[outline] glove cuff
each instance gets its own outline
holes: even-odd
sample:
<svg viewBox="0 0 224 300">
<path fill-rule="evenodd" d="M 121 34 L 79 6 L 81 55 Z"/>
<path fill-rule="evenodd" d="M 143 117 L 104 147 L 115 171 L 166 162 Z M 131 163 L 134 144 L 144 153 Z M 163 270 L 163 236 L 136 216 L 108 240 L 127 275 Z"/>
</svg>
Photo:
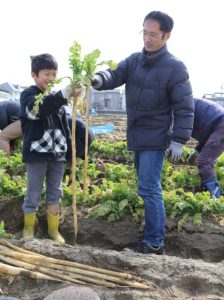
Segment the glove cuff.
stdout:
<svg viewBox="0 0 224 300">
<path fill-rule="evenodd" d="M 171 140 L 170 146 L 178 147 L 179 148 L 183 148 L 184 145 L 178 142 L 172 141 Z"/>
<path fill-rule="evenodd" d="M 92 78 L 92 87 L 96 89 L 100 88 L 103 84 L 103 80 L 101 76 L 99 75 L 93 75 Z"/>
</svg>

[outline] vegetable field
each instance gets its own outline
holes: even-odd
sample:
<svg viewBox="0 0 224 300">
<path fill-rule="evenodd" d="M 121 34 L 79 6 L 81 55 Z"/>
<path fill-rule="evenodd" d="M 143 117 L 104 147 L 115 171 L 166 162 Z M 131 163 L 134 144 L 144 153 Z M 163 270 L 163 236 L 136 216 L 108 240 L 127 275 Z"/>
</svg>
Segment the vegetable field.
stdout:
<svg viewBox="0 0 224 300">
<path fill-rule="evenodd" d="M 112 222 L 120 219 L 126 215 L 131 215 L 132 219 L 134 223 L 139 223 L 143 220 L 144 206 L 143 200 L 137 195 L 137 180 L 133 163 L 133 154 L 127 150 L 126 142 L 116 142 L 112 144 L 105 141 L 94 141 L 91 147 L 91 162 L 88 166 L 87 179 L 88 192 L 86 197 L 84 197 L 83 188 L 83 180 L 84 160 L 78 160 L 76 166 L 76 191 L 77 205 L 91 209 L 91 217 L 96 218 L 105 218 L 107 221 Z M 187 221 L 192 220 L 193 224 L 198 226 L 202 225 L 204 218 L 210 218 L 214 217 L 222 219 L 224 212 L 224 198 L 211 198 L 208 192 L 202 191 L 200 179 L 196 166 L 188 166 L 185 161 L 190 149 L 185 146 L 183 160 L 179 165 L 173 165 L 165 160 L 162 175 L 162 182 L 164 199 L 167 216 L 177 220 L 179 230 Z M 0 171 L 1 175 L 0 184 L 0 190 L 1 198 L 12 197 L 23 197 L 26 192 L 26 178 L 24 164 L 22 163 L 20 149 L 13 156 L 7 157 L 2 153 L 0 153 Z M 67 166 L 65 172 L 63 183 L 63 195 L 61 204 L 64 208 L 72 205 L 72 189 L 71 187 L 72 177 L 70 170 L 70 166 Z M 216 172 L 222 188 L 224 188 L 224 179 L 222 175 L 224 170 L 224 155 L 218 159 L 216 166 Z M 45 195 L 44 191 L 42 197 L 44 203 Z"/>
<path fill-rule="evenodd" d="M 127 288 L 118 287 L 110 288 L 94 285 L 89 285 L 104 299 L 196 299 L 195 294 L 204 297 L 199 299 L 223 299 L 221 296 L 224 291 L 223 277 L 224 241 L 224 229 L 223 225 L 224 207 L 223 196 L 219 199 L 211 198 L 208 193 L 201 190 L 201 183 L 195 166 L 188 166 L 185 161 L 190 149 L 185 148 L 183 160 L 177 165 L 172 165 L 165 160 L 162 175 L 162 181 L 167 218 L 166 227 L 166 255 L 161 257 L 150 255 L 136 254 L 124 249 L 141 239 L 143 227 L 144 204 L 141 198 L 137 196 L 137 180 L 133 163 L 133 154 L 127 150 L 127 144 L 122 141 L 112 142 L 95 140 L 91 146 L 90 157 L 87 173 L 87 194 L 84 198 L 83 188 L 84 160 L 76 160 L 76 195 L 78 214 L 78 234 L 76 243 L 74 239 L 72 200 L 72 173 L 69 165 L 66 166 L 63 182 L 63 195 L 61 203 L 61 222 L 60 229 L 66 240 L 66 245 L 60 247 L 48 239 L 44 202 L 45 192 L 43 190 L 42 201 L 39 209 L 36 235 L 37 239 L 25 240 L 21 239 L 23 224 L 23 216 L 21 208 L 26 189 L 26 178 L 25 169 L 21 159 L 21 144 L 17 143 L 14 155 L 7 157 L 0 152 L 0 238 L 4 238 L 22 248 L 47 256 L 76 262 L 115 271 L 124 272 L 140 277 L 149 288 L 143 291 L 131 287 Z M 51 292 L 65 286 L 65 284 L 53 281 L 35 279 L 35 287 L 32 278 L 23 278 L 28 273 L 22 272 L 20 276 L 10 276 L 2 275 L 0 267 L 0 291 L 5 295 L 16 296 L 22 299 L 43 299 Z M 224 161 L 223 155 L 217 162 L 216 169 L 220 183 L 224 189 L 223 173 Z"/>
</svg>

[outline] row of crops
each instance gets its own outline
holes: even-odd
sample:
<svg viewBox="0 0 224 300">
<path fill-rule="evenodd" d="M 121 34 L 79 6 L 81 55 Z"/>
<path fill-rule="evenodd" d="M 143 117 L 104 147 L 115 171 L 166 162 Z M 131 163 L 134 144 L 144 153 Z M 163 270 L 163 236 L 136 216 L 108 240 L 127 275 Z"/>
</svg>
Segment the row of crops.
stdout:
<svg viewBox="0 0 224 300">
<path fill-rule="evenodd" d="M 76 190 L 77 206 L 91 207 L 91 216 L 95 218 L 105 218 L 109 221 L 114 221 L 119 219 L 127 214 L 131 214 L 133 218 L 133 222 L 139 222 L 143 219 L 144 209 L 144 205 L 143 200 L 137 195 L 137 180 L 133 163 L 133 154 L 127 150 L 126 142 L 117 142 L 113 143 L 102 141 L 94 141 L 91 146 L 91 152 L 90 154 L 92 162 L 88 164 L 88 192 L 85 199 L 83 193 L 83 174 L 84 164 L 83 160 L 78 160 L 76 168 Z M 219 199 L 209 197 L 209 193 L 201 191 L 201 181 L 196 167 L 187 165 L 185 161 L 190 149 L 185 146 L 183 158 L 181 164 L 175 166 L 165 161 L 162 174 L 162 183 L 165 206 L 167 215 L 177 219 L 179 228 L 191 217 L 194 224 L 201 225 L 204 218 L 224 214 L 224 196 Z M 5 154 L 0 152 L 0 198 L 23 197 L 26 193 L 26 183 L 25 168 L 21 156 L 21 149 L 19 146 L 11 157 L 6 157 Z M 71 185 L 72 181 L 70 167 L 66 166 L 63 182 L 63 189 L 62 206 L 70 206 L 72 203 L 72 189 Z M 222 155 L 218 160 L 216 166 L 216 171 L 218 179 L 222 188 L 224 188 L 224 179 L 222 175 L 224 170 L 224 156 Z M 45 195 L 45 191 L 43 191 L 42 197 L 44 202 Z"/>
</svg>

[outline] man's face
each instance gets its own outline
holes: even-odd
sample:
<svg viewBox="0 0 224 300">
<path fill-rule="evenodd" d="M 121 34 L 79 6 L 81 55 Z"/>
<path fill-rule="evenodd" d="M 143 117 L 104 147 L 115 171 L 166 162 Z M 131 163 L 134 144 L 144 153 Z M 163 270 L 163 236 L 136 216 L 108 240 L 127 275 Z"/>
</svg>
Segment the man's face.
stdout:
<svg viewBox="0 0 224 300">
<path fill-rule="evenodd" d="M 32 73 L 32 76 L 37 86 L 44 91 L 47 89 L 49 83 L 52 83 L 55 79 L 57 75 L 57 70 L 51 69 L 43 69 L 39 71 L 38 75 L 37 75 L 34 73 Z"/>
<path fill-rule="evenodd" d="M 165 33 L 160 30 L 160 25 L 157 21 L 149 19 L 145 21 L 142 32 L 143 36 L 144 46 L 146 51 L 150 53 L 153 52 L 157 51 L 164 46 L 164 45 L 169 38 L 170 37 L 170 33 Z"/>
</svg>

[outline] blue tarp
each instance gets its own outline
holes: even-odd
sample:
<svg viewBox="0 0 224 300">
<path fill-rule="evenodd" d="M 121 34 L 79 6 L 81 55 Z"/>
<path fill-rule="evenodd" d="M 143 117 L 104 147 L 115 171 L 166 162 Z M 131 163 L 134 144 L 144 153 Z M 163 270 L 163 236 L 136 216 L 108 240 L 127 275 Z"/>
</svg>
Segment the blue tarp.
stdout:
<svg viewBox="0 0 224 300">
<path fill-rule="evenodd" d="M 112 124 L 104 124 L 106 125 L 102 125 L 90 126 L 90 127 L 94 134 L 99 134 L 112 133 L 114 130 L 114 125 Z"/>
</svg>

